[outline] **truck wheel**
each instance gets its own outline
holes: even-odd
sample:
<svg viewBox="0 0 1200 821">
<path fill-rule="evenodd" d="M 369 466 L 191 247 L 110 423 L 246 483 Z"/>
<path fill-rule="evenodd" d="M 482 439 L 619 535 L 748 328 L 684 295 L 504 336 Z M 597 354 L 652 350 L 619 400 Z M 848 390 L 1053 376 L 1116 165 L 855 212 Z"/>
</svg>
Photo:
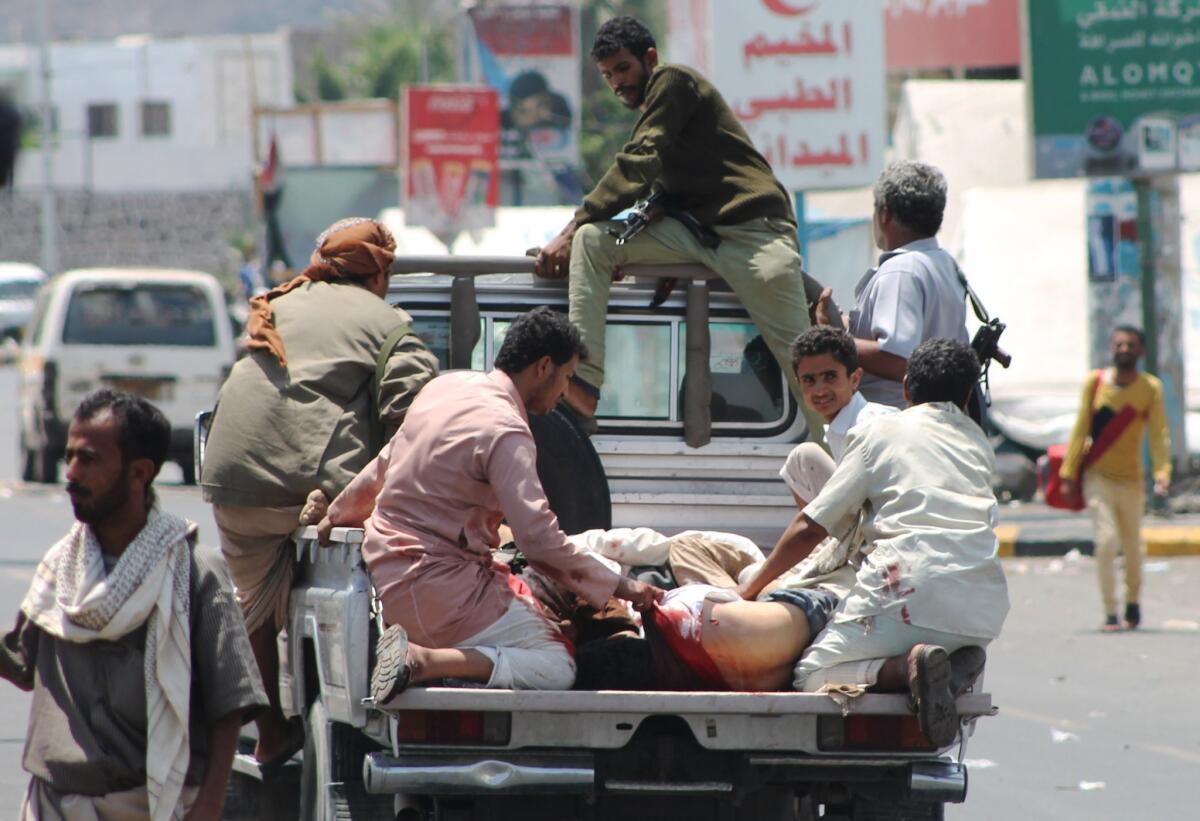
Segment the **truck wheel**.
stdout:
<svg viewBox="0 0 1200 821">
<path fill-rule="evenodd" d="M 393 797 L 368 795 L 363 789 L 362 778 L 363 759 L 367 752 L 379 749 L 354 728 L 331 721 L 322 699 L 318 697 L 309 710 L 305 729 L 306 735 L 302 761 L 300 798 L 302 821 L 393 821 Z"/>
<path fill-rule="evenodd" d="M 545 491 L 550 508 L 558 516 L 560 528 L 569 535 L 592 529 L 609 529 L 612 525 L 611 497 L 603 466 L 590 440 L 581 430 L 571 414 L 557 407 L 548 414 L 530 416 L 530 426 L 537 448 L 537 473 Z"/>
</svg>

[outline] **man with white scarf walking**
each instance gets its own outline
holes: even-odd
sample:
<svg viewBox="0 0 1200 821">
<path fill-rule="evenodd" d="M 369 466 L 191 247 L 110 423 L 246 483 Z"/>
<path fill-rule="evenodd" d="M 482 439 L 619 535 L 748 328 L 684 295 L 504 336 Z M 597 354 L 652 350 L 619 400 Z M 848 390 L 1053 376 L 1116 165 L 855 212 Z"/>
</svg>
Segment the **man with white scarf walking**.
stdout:
<svg viewBox="0 0 1200 821">
<path fill-rule="evenodd" d="M 128 394 L 102 390 L 85 397 L 70 424 L 66 452 L 66 487 L 77 523 L 47 554 L 39 565 L 14 627 L 0 645 L 0 675 L 34 694 L 23 763 L 32 776 L 20 818 L 34 820 L 218 819 L 240 726 L 267 702 L 225 566 L 215 551 L 195 547 L 196 525 L 160 509 L 151 485 L 168 453 L 170 425 L 152 404 Z"/>
</svg>

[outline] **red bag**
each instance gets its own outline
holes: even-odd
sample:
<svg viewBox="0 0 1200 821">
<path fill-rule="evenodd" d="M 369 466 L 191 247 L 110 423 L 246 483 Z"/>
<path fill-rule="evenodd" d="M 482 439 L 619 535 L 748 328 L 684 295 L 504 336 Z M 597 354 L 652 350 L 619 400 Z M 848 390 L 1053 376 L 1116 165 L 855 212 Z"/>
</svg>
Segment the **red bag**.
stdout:
<svg viewBox="0 0 1200 821">
<path fill-rule="evenodd" d="M 1059 474 L 1068 448 L 1066 444 L 1057 444 L 1049 447 L 1045 455 L 1038 459 L 1038 479 L 1043 491 L 1045 503 L 1051 507 L 1079 512 L 1085 508 L 1082 491 L 1082 469 L 1074 487 L 1074 492 L 1069 496 L 1064 493 L 1062 480 Z"/>
<path fill-rule="evenodd" d="M 1049 447 L 1045 455 L 1039 458 L 1037 464 L 1038 483 L 1042 490 L 1045 503 L 1051 507 L 1078 512 L 1085 508 L 1082 485 L 1084 470 L 1089 463 L 1102 454 L 1094 446 L 1085 456 L 1075 481 L 1073 493 L 1069 496 L 1064 493 L 1062 480 L 1059 474 L 1068 449 L 1067 444 L 1057 444 Z M 1093 372 L 1093 381 L 1090 405 L 1093 406 L 1101 384 L 1102 370 Z"/>
</svg>

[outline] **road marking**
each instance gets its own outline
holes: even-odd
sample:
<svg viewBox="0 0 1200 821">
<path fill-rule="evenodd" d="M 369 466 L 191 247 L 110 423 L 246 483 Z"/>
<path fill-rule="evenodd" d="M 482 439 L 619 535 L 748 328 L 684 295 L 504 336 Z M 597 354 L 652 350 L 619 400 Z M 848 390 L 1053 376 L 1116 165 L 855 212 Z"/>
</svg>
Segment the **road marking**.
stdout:
<svg viewBox="0 0 1200 821">
<path fill-rule="evenodd" d="M 1000 715 L 1011 715 L 1025 720 L 1043 724 L 1053 727 L 1063 727 L 1084 728 L 1088 726 L 1085 722 L 1080 722 L 1030 711 L 1006 704 L 1001 706 Z"/>
<path fill-rule="evenodd" d="M 1177 748 L 1163 745 L 1135 742 L 1135 745 L 1151 751 L 1157 752 L 1168 757 L 1172 757 L 1195 764 L 1200 764 L 1200 754 Z"/>
<path fill-rule="evenodd" d="M 1017 718 L 1054 727 L 1073 727 L 1084 729 L 1090 726 L 1085 722 L 1078 722 L 1005 705 L 1001 706 L 1000 715 L 1011 715 Z M 1200 764 L 1200 754 L 1171 746 L 1135 741 L 1131 745 L 1138 747 L 1170 757 L 1179 759 L 1191 763 Z"/>
</svg>

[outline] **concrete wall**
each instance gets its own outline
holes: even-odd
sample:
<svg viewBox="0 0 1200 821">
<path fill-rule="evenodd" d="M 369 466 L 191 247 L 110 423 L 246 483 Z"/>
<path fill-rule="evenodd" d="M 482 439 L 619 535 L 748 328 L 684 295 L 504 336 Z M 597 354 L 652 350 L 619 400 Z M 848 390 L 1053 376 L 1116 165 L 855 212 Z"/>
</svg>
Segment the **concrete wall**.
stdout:
<svg viewBox="0 0 1200 821">
<path fill-rule="evenodd" d="M 108 265 L 131 266 L 143 265 L 187 268 L 216 273 L 232 273 L 238 267 L 238 259 L 229 246 L 231 238 L 250 227 L 252 216 L 249 194 L 237 191 L 216 192 L 104 194 L 60 191 L 57 198 L 58 226 L 58 252 L 61 270 Z M 8 261 L 39 262 L 39 200 L 35 194 L 0 192 L 0 258 Z"/>
<path fill-rule="evenodd" d="M 250 185 L 255 162 L 251 118 L 254 105 L 290 106 L 293 102 L 290 51 L 286 32 L 272 34 L 158 39 L 125 36 L 114 41 L 51 44 L 50 99 L 57 112 L 58 130 L 54 143 L 53 187 L 107 192 L 192 190 L 218 191 Z M 0 46 L 0 82 L 22 107 L 36 106 L 40 98 L 40 65 L 37 52 L 32 46 Z M 117 134 L 110 137 L 88 137 L 88 105 L 113 103 L 117 108 Z M 41 149 L 31 147 L 19 156 L 15 187 L 28 190 L 42 186 Z M 162 136 L 142 134 L 142 102 L 166 102 L 170 108 L 170 133 Z"/>
</svg>

